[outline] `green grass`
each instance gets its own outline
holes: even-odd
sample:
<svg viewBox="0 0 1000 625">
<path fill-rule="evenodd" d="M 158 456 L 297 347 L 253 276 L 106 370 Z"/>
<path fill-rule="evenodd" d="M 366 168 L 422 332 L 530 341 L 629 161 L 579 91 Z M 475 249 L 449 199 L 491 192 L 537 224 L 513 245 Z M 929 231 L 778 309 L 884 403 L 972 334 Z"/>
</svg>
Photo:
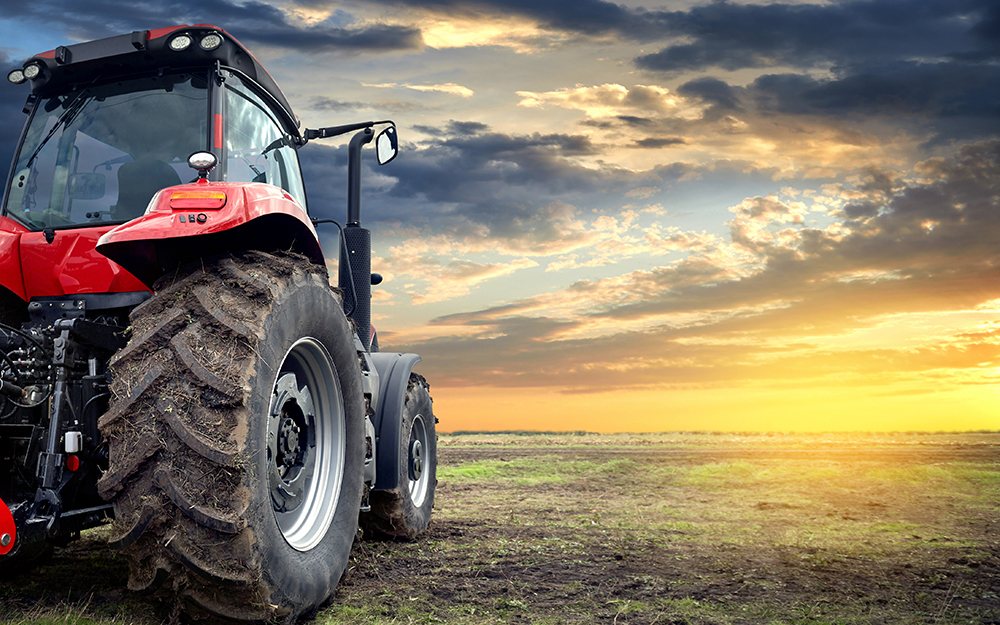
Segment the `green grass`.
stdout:
<svg viewBox="0 0 1000 625">
<path fill-rule="evenodd" d="M 778 435 L 726 433 L 673 433 L 650 435 L 442 435 L 435 516 L 429 533 L 415 542 L 364 542 L 356 545 L 349 570 L 331 605 L 319 613 L 314 623 L 371 625 L 448 623 L 466 625 L 503 623 L 541 625 L 570 624 L 807 625 L 955 624 L 1000 621 L 1000 597 L 996 585 L 997 524 L 1000 517 L 1000 434 L 925 434 Z M 124 561 L 101 544 L 107 530 L 96 530 L 18 584 L 0 583 L 0 624 L 151 625 L 162 623 L 163 613 L 124 589 Z M 964 457 L 963 449 L 994 450 L 992 454 Z"/>
</svg>

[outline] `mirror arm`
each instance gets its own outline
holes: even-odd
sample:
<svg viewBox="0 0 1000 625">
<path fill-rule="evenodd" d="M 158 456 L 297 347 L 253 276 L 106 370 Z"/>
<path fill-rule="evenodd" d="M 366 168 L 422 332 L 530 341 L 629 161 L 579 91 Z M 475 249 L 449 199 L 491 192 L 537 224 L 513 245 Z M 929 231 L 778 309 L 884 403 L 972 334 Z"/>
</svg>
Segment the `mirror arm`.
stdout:
<svg viewBox="0 0 1000 625">
<path fill-rule="evenodd" d="M 395 123 L 390 120 L 382 120 L 378 121 L 372 121 L 314 129 L 305 129 L 305 138 L 307 141 L 315 139 L 329 138 L 345 134 L 349 132 L 370 128 L 378 124 Z"/>
</svg>

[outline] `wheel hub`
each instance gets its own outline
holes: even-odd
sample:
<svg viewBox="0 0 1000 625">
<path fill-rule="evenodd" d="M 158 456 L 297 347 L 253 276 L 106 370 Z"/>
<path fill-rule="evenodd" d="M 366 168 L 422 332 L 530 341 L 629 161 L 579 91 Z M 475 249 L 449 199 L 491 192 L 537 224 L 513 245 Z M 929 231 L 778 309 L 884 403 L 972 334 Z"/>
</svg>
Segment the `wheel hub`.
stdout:
<svg viewBox="0 0 1000 625">
<path fill-rule="evenodd" d="M 415 506 L 422 506 L 429 490 L 431 474 L 425 471 L 426 467 L 425 451 L 429 442 L 427 429 L 424 423 L 422 415 L 414 415 L 409 436 L 409 471 L 409 495 L 412 502 Z"/>
<path fill-rule="evenodd" d="M 409 478 L 412 480 L 419 480 L 423 471 L 423 457 L 422 444 L 420 440 L 413 440 L 410 445 L 409 464 Z"/>
<path fill-rule="evenodd" d="M 302 504 L 304 491 L 312 476 L 315 458 L 311 450 L 316 444 L 310 440 L 313 429 L 311 425 L 315 419 L 311 395 L 307 386 L 299 387 L 295 373 L 285 373 L 275 386 L 275 395 L 268 423 L 268 476 L 273 506 L 276 512 L 292 512 Z"/>
<path fill-rule="evenodd" d="M 282 409 L 284 415 L 281 420 L 278 436 L 278 448 L 279 456 L 278 460 L 279 470 L 284 467 L 283 475 L 292 467 L 298 463 L 300 456 L 304 454 L 305 450 L 301 449 L 299 444 L 301 429 L 294 419 L 288 417 L 288 412 L 294 411 L 301 412 L 296 404 L 290 403 Z"/>
<path fill-rule="evenodd" d="M 274 382 L 269 409 L 266 416 L 265 471 L 275 519 L 282 536 L 292 548 L 304 552 L 312 550 L 324 539 L 337 510 L 345 477 L 346 417 L 341 389 L 334 365 L 326 348 L 316 339 L 305 337 L 295 342 L 286 353 Z"/>
</svg>

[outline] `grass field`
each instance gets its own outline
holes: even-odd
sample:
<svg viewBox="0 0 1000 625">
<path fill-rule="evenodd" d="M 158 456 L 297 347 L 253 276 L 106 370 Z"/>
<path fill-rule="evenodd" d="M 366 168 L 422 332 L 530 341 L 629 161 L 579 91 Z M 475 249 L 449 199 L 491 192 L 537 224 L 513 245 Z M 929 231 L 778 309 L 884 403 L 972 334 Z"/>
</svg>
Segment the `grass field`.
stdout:
<svg viewBox="0 0 1000 625">
<path fill-rule="evenodd" d="M 441 435 L 436 510 L 430 531 L 415 543 L 361 541 L 355 545 L 351 566 L 332 604 L 317 616 L 315 623 L 458 623 L 767 624 L 1000 623 L 1000 434 L 818 434 L 814 435 L 677 433 L 648 435 Z M 29 577 L 0 584 L 0 623 L 161 623 L 164 612 L 125 591 L 126 564 L 103 544 L 104 531 L 98 528 L 63 550 Z"/>
</svg>

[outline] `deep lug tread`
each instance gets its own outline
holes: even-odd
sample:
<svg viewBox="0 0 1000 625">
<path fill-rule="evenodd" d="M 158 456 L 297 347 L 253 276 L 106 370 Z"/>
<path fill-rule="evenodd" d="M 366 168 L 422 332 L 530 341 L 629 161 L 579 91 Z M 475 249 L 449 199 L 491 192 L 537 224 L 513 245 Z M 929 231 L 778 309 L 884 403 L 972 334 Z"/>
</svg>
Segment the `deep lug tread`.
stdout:
<svg viewBox="0 0 1000 625">
<path fill-rule="evenodd" d="M 130 566 L 130 574 L 127 586 L 130 590 L 144 594 L 149 595 L 164 587 L 170 576 L 170 571 L 165 568 L 159 567 L 148 567 L 142 568 L 135 566 Z"/>
<path fill-rule="evenodd" d="M 142 437 L 136 449 L 123 461 L 119 461 L 106 472 L 98 481 L 98 494 L 105 499 L 111 499 L 123 490 L 124 486 L 132 477 L 136 473 L 155 456 L 162 450 L 154 437 Z"/>
<path fill-rule="evenodd" d="M 181 512 L 197 523 L 214 530 L 229 534 L 236 534 L 246 526 L 246 521 L 239 516 L 245 511 L 245 506 L 236 514 L 232 515 L 222 514 L 205 507 L 198 505 L 185 496 L 178 487 L 174 484 L 166 470 L 161 470 L 156 473 L 156 482 L 167 496 Z"/>
<path fill-rule="evenodd" d="M 243 389 L 228 382 L 211 371 L 198 360 L 189 343 L 187 332 L 178 335 L 171 339 L 170 344 L 174 352 L 183 364 L 197 379 L 199 383 L 227 399 L 229 404 L 219 403 L 219 405 L 241 405 L 243 400 Z M 188 328 L 188 332 L 197 332 L 201 330 L 199 322 Z"/>
<path fill-rule="evenodd" d="M 123 534 L 116 538 L 113 537 L 109 539 L 109 544 L 113 549 L 120 550 L 132 545 L 141 537 L 152 521 L 155 515 L 156 511 L 155 507 L 148 505 L 144 505 L 135 523 Z"/>
<path fill-rule="evenodd" d="M 154 363 L 142 377 L 128 392 L 128 396 L 122 404 L 124 406 L 134 406 L 146 391 L 157 383 L 158 379 L 163 373 L 163 367 L 158 363 Z M 125 414 L 122 409 L 115 410 L 113 409 L 101 416 L 98 422 L 98 427 L 104 429 L 109 428 Z"/>
<path fill-rule="evenodd" d="M 111 366 L 136 357 L 143 349 L 149 349 L 150 343 L 157 343 L 157 339 L 173 335 L 186 324 L 186 316 L 184 311 L 178 308 L 171 308 L 153 327 L 146 330 L 139 337 L 132 337 L 127 345 L 116 353 L 109 362 Z"/>
<path fill-rule="evenodd" d="M 313 612 L 328 598 L 343 569 L 322 563 L 325 592 L 303 602 L 275 585 L 273 573 L 260 550 L 256 508 L 249 505 L 253 484 L 260 484 L 247 440 L 256 426 L 250 414 L 261 409 L 249 383 L 266 360 L 282 354 L 257 346 L 274 334 L 264 332 L 281 318 L 269 310 L 291 297 L 297 285 L 305 285 L 311 298 L 322 292 L 324 310 L 340 314 L 337 334 L 348 344 L 350 326 L 328 284 L 325 270 L 296 255 L 252 253 L 217 259 L 190 267 L 153 285 L 157 294 L 132 311 L 132 341 L 110 362 L 112 405 L 100 424 L 102 434 L 110 443 L 111 466 L 99 483 L 102 495 L 114 501 L 118 519 L 136 519 L 114 534 L 130 561 L 129 587 L 165 601 L 192 618 L 208 618 L 210 622 L 291 622 Z M 357 433 L 364 413 L 359 370 L 340 380 L 350 398 Z M 346 502 L 360 498 L 360 467 L 364 452 L 353 452 L 358 480 Z M 226 358 L 204 359 L 206 355 L 233 354 L 227 370 L 219 368 Z M 346 567 L 349 539 L 340 565 Z M 356 521 L 330 525 L 356 527 Z M 148 519 L 147 506 L 155 511 Z"/>
<path fill-rule="evenodd" d="M 226 466 L 233 466 L 238 456 L 239 452 L 224 449 L 205 438 L 184 423 L 181 416 L 181 407 L 170 398 L 161 398 L 156 403 L 159 414 L 179 439 L 192 450 L 210 461 Z"/>
<path fill-rule="evenodd" d="M 180 540 L 174 540 L 169 546 L 171 553 L 176 556 L 179 562 L 190 571 L 204 578 L 213 585 L 236 589 L 243 588 L 249 585 L 249 576 L 242 576 L 229 574 L 225 571 L 218 569 L 199 559 L 184 546 Z"/>
</svg>

